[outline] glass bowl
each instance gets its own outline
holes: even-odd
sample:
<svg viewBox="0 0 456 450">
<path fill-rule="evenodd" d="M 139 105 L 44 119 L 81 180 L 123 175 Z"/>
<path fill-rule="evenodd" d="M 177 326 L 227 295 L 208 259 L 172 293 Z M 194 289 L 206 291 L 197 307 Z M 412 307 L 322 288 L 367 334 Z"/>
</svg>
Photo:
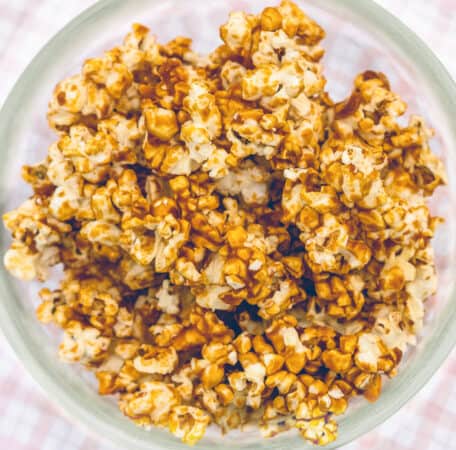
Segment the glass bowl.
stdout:
<svg viewBox="0 0 456 450">
<path fill-rule="evenodd" d="M 0 114 L 1 170 L 1 208 L 3 212 L 12 209 L 31 193 L 19 179 L 21 165 L 42 160 L 48 146 L 55 137 L 47 127 L 46 114 L 47 104 L 54 86 L 63 77 L 78 71 L 85 58 L 98 54 L 121 40 L 133 22 L 140 22 L 150 27 L 162 42 L 178 35 L 192 36 L 196 50 L 207 51 L 219 44 L 218 25 L 224 22 L 229 11 L 235 9 L 257 12 L 275 0 L 155 0 L 104 0 L 82 13 L 54 37 L 31 62 L 13 89 Z M 393 88 L 409 103 L 409 111 L 423 115 L 436 130 L 432 148 L 444 159 L 449 173 L 455 172 L 456 127 L 454 119 L 456 100 L 456 91 L 452 80 L 435 56 L 418 38 L 399 21 L 370 0 L 305 0 L 296 2 L 325 28 L 328 35 L 324 43 L 327 50 L 324 62 L 328 79 L 328 89 L 336 101 L 342 99 L 350 92 L 352 81 L 357 73 L 366 69 L 379 70 L 389 75 Z M 68 416 L 100 436 L 123 448 L 148 449 L 178 449 L 187 448 L 167 432 L 156 429 L 145 431 L 135 426 L 119 412 L 113 399 L 98 396 L 92 377 L 77 367 L 64 364 L 57 359 L 56 350 L 59 334 L 54 330 L 40 325 L 34 315 L 39 285 L 22 283 L 12 279 L 2 268 L 0 283 L 0 324 L 10 344 L 31 374 Z M 385 383 L 384 391 L 375 404 L 359 401 L 340 420 L 339 440 L 326 448 L 335 448 L 352 440 L 371 429 L 389 417 L 423 386 L 446 357 L 456 340 L 456 296 L 454 290 L 456 195 L 456 177 L 450 177 L 449 186 L 439 189 L 431 203 L 432 211 L 447 220 L 439 229 L 434 242 L 438 263 L 439 287 L 437 294 L 427 302 L 426 324 L 417 346 L 406 354 L 398 375 Z M 291 434 L 261 441 L 255 433 L 230 433 L 223 437 L 216 432 L 209 432 L 197 447 L 208 450 L 216 446 L 256 449 L 299 449 L 311 448 L 299 437 Z M 1 243 L 3 252 L 10 243 L 9 234 L 2 228 Z"/>
</svg>

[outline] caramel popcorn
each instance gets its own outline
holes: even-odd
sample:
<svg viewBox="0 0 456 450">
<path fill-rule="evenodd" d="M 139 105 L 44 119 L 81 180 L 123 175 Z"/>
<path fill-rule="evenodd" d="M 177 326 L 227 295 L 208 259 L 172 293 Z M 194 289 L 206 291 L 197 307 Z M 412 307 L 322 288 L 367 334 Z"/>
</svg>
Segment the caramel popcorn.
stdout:
<svg viewBox="0 0 456 450">
<path fill-rule="evenodd" d="M 420 117 L 412 116 L 404 127 L 398 119 L 407 109 L 382 72 L 366 71 L 355 78 L 353 91 L 344 102 L 334 103 L 326 91 L 322 63 L 324 30 L 293 3 L 285 0 L 277 7 L 268 7 L 258 15 L 234 11 L 220 28 L 221 45 L 204 58 L 192 50 L 190 39 L 181 36 L 162 46 L 143 25 L 135 24 L 121 45 L 85 62 L 80 73 L 58 83 L 49 104 L 48 121 L 58 137 L 41 163 L 23 168 L 23 177 L 35 193 L 20 206 L 2 217 L 14 240 L 4 256 L 5 267 L 19 279 L 47 281 L 52 267 L 60 264 L 64 274 L 57 289 L 42 288 L 38 319 L 64 329 L 59 358 L 70 363 L 78 362 L 95 373 L 101 395 L 117 395 L 120 410 L 141 427 L 162 426 L 191 446 L 201 439 L 210 423 L 227 432 L 254 422 L 266 438 L 294 427 L 306 441 L 322 446 L 337 438 L 336 416 L 345 412 L 353 396 L 362 395 L 371 402 L 379 397 L 384 378 L 394 376 L 405 351 L 417 342 L 425 314 L 425 302 L 436 290 L 436 272 L 431 240 L 441 219 L 430 214 L 426 199 L 447 180 L 443 164 L 431 151 L 429 141 L 433 133 Z"/>
</svg>

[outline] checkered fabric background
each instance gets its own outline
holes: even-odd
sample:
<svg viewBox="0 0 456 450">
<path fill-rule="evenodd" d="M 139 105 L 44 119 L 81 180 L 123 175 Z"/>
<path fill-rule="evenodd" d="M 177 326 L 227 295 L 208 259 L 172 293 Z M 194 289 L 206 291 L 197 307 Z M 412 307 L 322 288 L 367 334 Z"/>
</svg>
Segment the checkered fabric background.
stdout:
<svg viewBox="0 0 456 450">
<path fill-rule="evenodd" d="M 64 417 L 24 370 L 4 339 L 0 334 L 0 450 L 115 450 L 111 445 L 96 440 Z M 422 391 L 396 414 L 383 424 L 351 444 L 344 446 L 341 450 L 456 450 L 456 349 Z M 74 2 L 57 0 L 0 0 L 0 105 L 17 78 L 30 60 L 51 36 L 82 10 L 94 3 L 94 0 L 79 0 Z M 377 0 L 380 4 L 399 17 L 422 37 L 440 58 L 456 78 L 456 59 L 454 55 L 456 44 L 456 0 Z"/>
</svg>

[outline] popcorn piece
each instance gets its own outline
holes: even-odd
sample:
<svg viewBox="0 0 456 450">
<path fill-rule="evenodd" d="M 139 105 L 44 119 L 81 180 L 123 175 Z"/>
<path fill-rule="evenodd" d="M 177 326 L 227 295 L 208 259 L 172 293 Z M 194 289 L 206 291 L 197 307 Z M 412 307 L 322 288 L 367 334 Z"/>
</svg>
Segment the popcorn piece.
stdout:
<svg viewBox="0 0 456 450">
<path fill-rule="evenodd" d="M 382 356 L 382 352 L 380 346 L 380 341 L 378 337 L 369 333 L 364 333 L 359 337 L 358 342 L 358 351 L 355 357 L 355 361 L 360 368 L 367 371 L 372 372 L 376 372 L 378 364 L 378 359 Z"/>
<path fill-rule="evenodd" d="M 161 287 L 157 293 L 158 304 L 157 305 L 158 308 L 168 314 L 177 314 L 179 311 L 179 299 L 178 295 L 170 292 L 170 284 L 168 280 L 164 280 Z"/>
<path fill-rule="evenodd" d="M 163 425 L 167 423 L 171 412 L 174 407 L 179 405 L 179 398 L 176 391 L 171 385 L 158 381 L 146 381 L 140 385 L 139 391 L 135 393 L 122 396 L 119 406 L 124 414 L 137 420 L 143 418 L 145 425 L 151 424 L 159 425 Z"/>
<path fill-rule="evenodd" d="M 4 224 L 12 233 L 14 241 L 10 248 L 4 255 L 4 264 L 16 277 L 26 280 L 38 279 L 43 280 L 47 279 L 48 269 L 60 261 L 59 248 L 61 232 L 69 231 L 68 225 L 49 218 L 47 207 L 41 207 L 36 199 L 30 199 L 22 204 L 19 208 L 3 215 Z"/>
<path fill-rule="evenodd" d="M 325 419 L 315 419 L 308 422 L 304 422 L 298 423 L 298 428 L 300 428 L 302 436 L 307 440 L 317 445 L 326 445 L 332 442 L 336 439 L 337 426 L 335 422 L 331 420 L 326 423 Z"/>
<path fill-rule="evenodd" d="M 40 254 L 31 252 L 29 248 L 20 242 L 15 242 L 11 246 L 5 254 L 4 259 L 4 266 L 16 277 L 23 280 L 30 281 L 36 278 L 43 280 L 47 278 L 47 268 L 57 263 L 59 259 L 57 249 L 52 247 L 47 249 Z"/>
<path fill-rule="evenodd" d="M 173 372 L 178 364 L 178 358 L 176 350 L 172 347 L 163 349 L 159 348 L 154 348 L 150 346 L 144 345 L 138 349 L 139 355 L 134 360 L 133 362 L 135 369 L 139 372 L 154 374 L 167 374 Z"/>
<path fill-rule="evenodd" d="M 169 141 L 178 131 L 178 127 L 176 117 L 174 111 L 152 106 L 144 110 L 144 114 L 147 131 L 162 141 Z"/>
<path fill-rule="evenodd" d="M 266 170 L 254 165 L 251 161 L 250 160 L 229 172 L 228 175 L 218 180 L 216 184 L 218 191 L 223 195 L 229 195 L 233 196 L 241 194 L 243 200 L 248 204 L 265 204 L 268 200 L 268 184 L 270 177 Z"/>
<path fill-rule="evenodd" d="M 175 406 L 171 412 L 169 422 L 169 428 L 171 432 L 181 439 L 185 443 L 192 445 L 194 444 L 202 438 L 210 421 L 209 416 L 200 409 L 192 406 Z"/>
<path fill-rule="evenodd" d="M 220 28 L 220 36 L 232 53 L 244 56 L 249 50 L 253 28 L 256 24 L 257 20 L 254 16 L 246 14 L 242 12 L 234 12 L 230 14 L 228 22 Z"/>
<path fill-rule="evenodd" d="M 100 331 L 95 328 L 85 326 L 79 322 L 75 321 L 70 321 L 66 327 L 63 341 L 59 348 L 59 357 L 66 362 L 80 362 L 88 364 L 102 360 L 107 354 L 108 347 L 110 342 L 109 338 L 101 336 Z"/>
</svg>

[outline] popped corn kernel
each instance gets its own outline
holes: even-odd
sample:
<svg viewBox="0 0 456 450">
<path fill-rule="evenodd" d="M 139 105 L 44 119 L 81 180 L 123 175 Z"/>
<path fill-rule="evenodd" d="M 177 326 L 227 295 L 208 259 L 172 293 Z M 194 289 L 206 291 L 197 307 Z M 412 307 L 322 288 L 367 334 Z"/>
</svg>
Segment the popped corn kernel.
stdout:
<svg viewBox="0 0 456 450">
<path fill-rule="evenodd" d="M 173 407 L 178 406 L 180 401 L 177 392 L 173 386 L 159 381 L 145 381 L 139 387 L 137 392 L 122 395 L 120 401 L 120 408 L 124 414 L 134 419 L 145 419 L 145 424 L 150 423 L 158 425 L 165 425 L 168 421 Z"/>
<path fill-rule="evenodd" d="M 147 131 L 162 141 L 169 141 L 178 131 L 178 127 L 176 117 L 174 111 L 156 107 L 153 104 L 144 109 L 144 114 Z"/>
<path fill-rule="evenodd" d="M 161 374 L 165 374 L 172 373 L 178 364 L 178 356 L 176 351 L 173 347 L 167 348 L 154 348 L 145 344 L 138 348 L 138 354 L 133 361 L 135 369 L 139 372 L 154 374 L 156 373 Z"/>
<path fill-rule="evenodd" d="M 192 446 L 202 438 L 210 421 L 209 415 L 202 410 L 195 407 L 181 405 L 183 406 L 177 406 L 172 409 L 169 420 L 169 430 L 178 437 L 182 439 L 183 442 Z"/>
</svg>

